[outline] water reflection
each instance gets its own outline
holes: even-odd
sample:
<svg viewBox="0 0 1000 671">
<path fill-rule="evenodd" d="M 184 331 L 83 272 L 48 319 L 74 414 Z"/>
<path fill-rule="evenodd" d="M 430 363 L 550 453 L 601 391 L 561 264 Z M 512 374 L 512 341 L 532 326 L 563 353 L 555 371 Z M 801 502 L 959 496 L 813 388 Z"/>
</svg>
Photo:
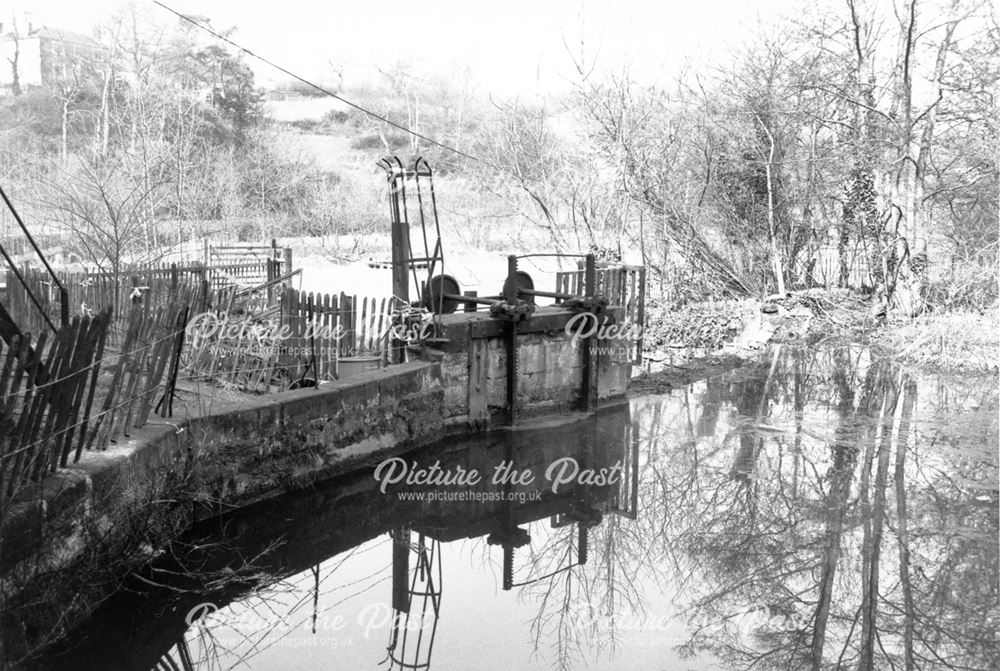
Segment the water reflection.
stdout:
<svg viewBox="0 0 1000 671">
<path fill-rule="evenodd" d="M 872 362 L 864 350 L 841 349 L 818 355 L 799 351 L 776 352 L 764 374 L 755 370 L 747 380 L 737 375 L 708 380 L 700 402 L 689 391 L 681 405 L 642 403 L 637 418 L 649 433 L 651 477 L 643 477 L 641 510 L 671 511 L 647 531 L 663 537 L 685 588 L 675 597 L 691 618 L 692 632 L 684 650 L 711 653 L 731 668 L 997 668 L 997 465 L 996 390 L 922 380 L 886 361 Z M 735 413 L 720 412 L 719 403 L 735 406 Z"/>
<path fill-rule="evenodd" d="M 494 474 L 499 467 L 531 477 L 432 487 L 398 483 L 382 493 L 370 471 L 228 517 L 190 536 L 185 552 L 161 560 L 144 579 L 166 587 L 118 597 L 74 636 L 74 649 L 40 662 L 41 667 L 110 668 L 130 669 L 371 667 L 394 668 L 589 668 L 866 669 L 998 669 L 997 392 L 995 382 L 923 377 L 854 347 L 825 351 L 775 350 L 769 360 L 667 395 L 640 398 L 589 420 L 455 441 L 406 458 L 411 467 Z M 583 473 L 619 472 L 612 483 L 578 478 L 553 490 L 549 468 L 569 456 Z"/>
<path fill-rule="evenodd" d="M 411 532 L 407 529 L 402 529 L 393 534 L 392 597 L 392 627 L 386 657 L 381 663 L 387 663 L 390 669 L 427 669 L 430 665 L 440 612 L 443 579 L 440 558 L 440 540 L 429 539 L 421 532 L 415 545 L 411 541 Z M 414 558 L 415 570 L 410 571 L 411 554 Z"/>
</svg>

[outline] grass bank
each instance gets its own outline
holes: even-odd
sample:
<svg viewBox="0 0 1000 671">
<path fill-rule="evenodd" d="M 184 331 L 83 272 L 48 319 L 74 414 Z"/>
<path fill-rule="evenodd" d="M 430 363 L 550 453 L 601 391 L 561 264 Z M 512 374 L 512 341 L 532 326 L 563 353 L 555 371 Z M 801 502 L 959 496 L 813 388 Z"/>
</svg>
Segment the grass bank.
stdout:
<svg viewBox="0 0 1000 671">
<path fill-rule="evenodd" d="M 976 373 L 997 373 L 1000 360 L 1000 311 L 994 306 L 983 311 L 928 312 L 912 319 L 892 319 L 869 335 L 871 342 L 895 358 L 922 367 L 951 372 Z"/>
<path fill-rule="evenodd" d="M 882 356 L 929 370 L 966 374 L 996 374 L 1000 359 L 1000 312 L 996 305 L 986 309 L 928 310 L 914 318 L 880 315 L 872 297 L 841 289 L 815 289 L 795 293 L 783 299 L 766 301 L 754 299 L 704 302 L 671 309 L 651 304 L 646 333 L 646 372 L 632 389 L 676 387 L 738 365 L 763 351 L 772 343 L 797 343 L 818 348 L 845 343 L 856 343 L 870 346 Z"/>
</svg>

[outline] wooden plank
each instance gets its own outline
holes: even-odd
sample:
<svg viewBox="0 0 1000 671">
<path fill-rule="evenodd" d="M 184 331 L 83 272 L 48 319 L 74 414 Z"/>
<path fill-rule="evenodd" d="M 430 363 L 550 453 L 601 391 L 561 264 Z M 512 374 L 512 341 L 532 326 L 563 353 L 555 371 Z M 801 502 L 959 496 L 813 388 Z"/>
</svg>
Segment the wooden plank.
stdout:
<svg viewBox="0 0 1000 671">
<path fill-rule="evenodd" d="M 475 429 L 481 429 L 486 427 L 489 419 L 488 402 L 488 350 L 486 338 L 473 338 L 468 341 L 469 345 L 468 356 L 468 378 L 468 424 Z"/>
<path fill-rule="evenodd" d="M 385 346 L 388 341 L 388 338 L 384 337 L 383 329 L 386 327 L 386 316 L 387 300 L 383 297 L 380 304 L 378 316 L 378 324 L 375 344 L 379 353 L 384 356 Z"/>
<path fill-rule="evenodd" d="M 120 396 L 121 400 L 120 407 L 113 408 L 111 416 L 112 422 L 110 427 L 109 438 L 117 435 L 116 430 L 126 437 L 130 435 L 129 430 L 137 397 L 141 388 L 144 366 L 149 355 L 152 337 L 150 333 L 153 328 L 154 320 L 150 318 L 147 306 L 142 304 L 136 304 L 134 313 L 138 322 L 138 338 L 136 342 L 136 346 L 131 353 L 126 364 L 126 374 Z"/>
<path fill-rule="evenodd" d="M 336 378 L 336 360 L 340 357 L 343 339 L 342 334 L 341 317 L 340 313 L 341 309 L 340 297 L 335 293 L 331 293 L 331 320 L 330 324 L 333 331 L 337 336 L 336 341 L 333 345 L 334 349 L 333 363 L 331 365 L 331 372 L 334 378 Z"/>
<path fill-rule="evenodd" d="M 58 454 L 60 467 L 66 467 L 78 423 L 89 379 L 89 369 L 92 363 L 98 340 L 101 323 L 98 317 L 83 317 L 81 326 L 80 343 L 73 367 L 72 375 L 67 392 L 69 406 L 68 411 L 68 418 L 69 425 L 66 429 Z"/>
<path fill-rule="evenodd" d="M 335 369 L 335 353 L 337 345 L 336 330 L 336 297 L 328 293 L 324 295 L 324 312 L 322 325 L 326 336 L 324 340 L 324 347 L 321 358 L 322 362 L 322 370 L 321 374 L 324 379 L 330 379 L 334 377 Z"/>
<path fill-rule="evenodd" d="M 4 398 L 4 416 L 13 419 L 13 410 L 17 404 L 21 380 L 26 379 L 24 393 L 21 404 L 21 412 L 16 423 L 11 421 L 12 426 L 0 436 L 0 446 L 5 442 L 13 446 L 22 446 L 26 444 L 21 438 L 31 400 L 35 377 L 32 373 L 30 366 L 32 360 L 41 355 L 42 348 L 37 346 L 32 349 L 30 336 L 18 336 L 17 342 L 12 341 L 11 347 L 8 351 L 8 358 L 13 360 L 12 367 L 15 372 L 10 379 L 11 383 Z M 10 450 L 5 449 L 0 455 L 9 463 L 5 470 L 9 473 L 5 482 L 9 483 L 5 495 L 10 496 L 14 489 L 19 484 L 17 476 L 21 463 L 28 457 L 24 451 L 19 450 L 11 461 Z"/>
<path fill-rule="evenodd" d="M 110 436 L 113 427 L 115 407 L 126 375 L 126 366 L 139 334 L 139 315 L 138 310 L 131 310 L 129 315 L 120 353 L 114 367 L 108 391 L 104 399 L 101 411 L 97 416 L 85 449 L 90 449 L 95 446 L 102 450 Z"/>
<path fill-rule="evenodd" d="M 84 448 L 89 426 L 90 415 L 96 390 L 106 342 L 111 318 L 111 310 L 107 309 L 99 315 L 100 323 L 100 329 L 93 359 L 93 368 L 89 371 L 90 381 L 88 394 L 83 411 L 83 422 L 81 426 L 74 462 L 80 460 L 82 449 Z"/>
<path fill-rule="evenodd" d="M 359 304 L 357 294 L 351 296 L 351 325 L 353 334 L 352 343 L 352 355 L 356 356 L 359 354 L 361 321 L 359 318 Z"/>
<path fill-rule="evenodd" d="M 341 342 L 340 355 L 345 356 L 350 355 L 351 345 L 351 304 L 348 296 L 341 291 L 339 299 L 339 318 L 343 336 Z"/>
<path fill-rule="evenodd" d="M 316 306 L 322 301 L 321 294 L 310 292 L 308 296 L 306 324 L 305 325 L 304 349 L 300 353 L 299 359 L 303 362 L 301 371 L 299 377 L 306 376 L 310 373 L 314 378 L 318 378 L 318 373 L 314 356 L 317 352 L 316 332 L 315 327 L 308 323 L 316 319 Z"/>
<path fill-rule="evenodd" d="M 72 363 L 72 357 L 77 343 L 81 322 L 77 316 L 68 326 L 61 329 L 58 333 L 46 367 L 51 376 L 45 383 L 35 399 L 37 405 L 34 420 L 29 427 L 25 442 L 35 445 L 33 459 L 28 468 L 32 478 L 36 479 L 43 473 L 47 471 L 51 461 L 48 442 L 63 428 L 58 421 L 62 419 L 64 397 L 65 381 Z"/>
<path fill-rule="evenodd" d="M 304 344 L 304 335 L 306 331 L 306 322 L 308 318 L 308 293 L 303 291 L 294 292 L 293 304 L 294 320 L 292 325 L 291 336 L 289 340 L 290 348 L 290 354 L 288 372 L 290 380 L 298 379 L 302 372 L 302 353 Z"/>
<path fill-rule="evenodd" d="M 338 362 L 341 351 L 341 344 L 343 340 L 340 324 L 339 312 L 340 306 L 337 295 L 331 295 L 331 305 L 330 324 L 335 337 L 331 345 L 331 350 L 328 354 L 329 366 L 328 375 L 333 378 L 337 378 L 338 374 Z"/>
<path fill-rule="evenodd" d="M 368 301 L 368 297 L 364 297 L 361 304 L 362 305 L 361 309 L 360 318 L 358 322 L 358 329 L 357 350 L 359 353 L 363 353 L 367 351 L 366 343 L 367 333 Z"/>
<path fill-rule="evenodd" d="M 180 303 L 176 301 L 170 303 L 167 308 L 159 313 L 155 328 L 151 334 L 152 339 L 145 384 L 139 396 L 139 403 L 134 424 L 135 427 L 142 427 L 148 419 L 154 397 L 159 388 L 169 359 L 169 355 L 175 335 L 174 331 L 180 309 Z"/>
<path fill-rule="evenodd" d="M 11 341 L 10 345 L 6 347 L 6 354 L 3 368 L 0 372 L 0 418 L 11 416 L 11 411 L 17 390 L 23 370 L 23 365 L 19 359 L 19 353 L 21 349 L 30 347 L 30 336 L 24 335 L 14 335 Z M 0 352 L 5 348 L 4 342 L 0 339 Z"/>
</svg>

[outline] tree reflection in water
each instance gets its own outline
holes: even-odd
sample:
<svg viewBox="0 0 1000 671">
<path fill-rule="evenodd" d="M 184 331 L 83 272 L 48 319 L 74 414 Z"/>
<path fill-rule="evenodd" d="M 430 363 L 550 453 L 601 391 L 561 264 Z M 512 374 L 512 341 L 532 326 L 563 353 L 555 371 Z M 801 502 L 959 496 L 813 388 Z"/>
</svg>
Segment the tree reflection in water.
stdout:
<svg viewBox="0 0 1000 671">
<path fill-rule="evenodd" d="M 210 545 L 232 544 L 232 555 L 204 557 L 203 566 L 230 568 L 234 557 L 259 557 L 259 577 L 206 592 L 206 582 L 188 574 L 184 592 L 117 603 L 89 626 L 96 659 L 115 651 L 122 668 L 221 668 L 246 662 L 288 636 L 316 635 L 316 620 L 392 599 L 396 626 L 388 637 L 389 666 L 435 668 L 435 657 L 455 655 L 456 635 L 503 639 L 514 667 L 524 665 L 523 630 L 495 629 L 493 620 L 476 620 L 476 603 L 513 613 L 514 605 L 484 593 L 443 592 L 441 572 L 450 586 L 494 570 L 497 587 L 511 587 L 532 616 L 528 628 L 537 667 L 580 668 L 596 656 L 645 669 L 652 653 L 637 651 L 636 636 L 678 647 L 697 669 L 707 665 L 736 669 L 999 669 L 998 630 L 997 398 L 995 382 L 923 377 L 856 347 L 823 351 L 775 350 L 767 361 L 661 396 L 642 397 L 595 420 L 542 430 L 490 434 L 419 451 L 411 458 L 490 473 L 502 458 L 534 471 L 541 499 L 502 503 L 418 502 L 380 493 L 369 473 L 234 515 L 209 533 Z M 584 466 L 608 466 L 622 459 L 627 477 L 615 486 L 573 486 L 554 494 L 545 487 L 544 469 L 568 455 Z M 262 614 L 261 621 L 283 625 L 234 632 L 225 618 L 248 612 Z M 205 600 L 227 607 L 216 616 L 187 627 L 182 615 Z M 409 634 L 416 647 L 402 648 L 407 622 L 430 623 Z M 471 568 L 449 561 L 472 549 L 478 560 Z M 77 650 L 70 651 L 78 668 L 90 668 Z M 112 627 L 124 635 L 113 641 L 102 635 Z"/>
<path fill-rule="evenodd" d="M 490 539 L 516 560 L 505 577 L 536 610 L 530 626 L 536 658 L 559 669 L 579 668 L 594 655 L 615 656 L 628 646 L 623 630 L 656 624 L 649 604 L 665 594 L 688 627 L 680 649 L 686 656 L 711 658 L 731 669 L 998 669 L 997 439 L 995 386 L 918 378 L 891 362 L 874 360 L 865 349 L 841 348 L 828 351 L 776 350 L 766 362 L 667 395 L 632 400 L 631 420 L 596 433 L 577 433 L 571 452 L 583 460 L 604 448 L 604 461 L 623 455 L 629 476 L 615 491 L 580 490 L 557 505 L 555 517 L 514 520 L 511 510 L 495 511 Z M 504 570 L 497 551 L 472 530 L 465 536 L 482 555 L 478 570 Z M 454 519 L 437 525 L 424 519 L 413 526 L 450 541 L 463 536 Z"/>
<path fill-rule="evenodd" d="M 639 518 L 633 525 L 610 519 L 595 537 L 594 562 L 565 578 L 560 598 L 553 599 L 547 586 L 538 621 L 549 622 L 552 602 L 568 612 L 581 601 L 603 615 L 644 605 L 639 579 L 674 582 L 675 604 L 688 615 L 691 633 L 683 649 L 689 655 L 709 653 L 733 668 L 781 669 L 822 668 L 997 668 L 997 460 L 995 391 L 931 385 L 888 361 L 872 361 L 866 351 L 843 348 L 824 353 L 779 350 L 766 366 L 706 381 L 700 390 L 633 402 L 633 418 L 645 458 L 640 467 Z M 567 631 L 556 634 L 559 660 L 568 666 L 562 647 Z M 603 644 L 614 645 L 614 632 L 602 632 Z M 599 632 L 577 631 L 578 640 Z M 955 415 L 955 402 L 969 410 Z"/>
</svg>

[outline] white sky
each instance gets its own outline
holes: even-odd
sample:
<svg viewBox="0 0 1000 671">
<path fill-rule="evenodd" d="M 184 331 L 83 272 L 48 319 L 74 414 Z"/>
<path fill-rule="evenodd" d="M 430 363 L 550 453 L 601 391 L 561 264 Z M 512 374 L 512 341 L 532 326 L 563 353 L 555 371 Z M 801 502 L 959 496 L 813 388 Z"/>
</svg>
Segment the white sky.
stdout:
<svg viewBox="0 0 1000 671">
<path fill-rule="evenodd" d="M 597 55 L 599 69 L 620 71 L 624 65 L 645 79 L 676 71 L 687 60 L 700 61 L 717 56 L 757 24 L 813 4 L 792 0 L 582 0 L 505 0 L 501 3 L 470 0 L 362 0 L 315 2 L 296 0 L 263 3 L 250 0 L 162 0 L 177 11 L 211 17 L 216 28 L 239 27 L 234 40 L 307 78 L 322 78 L 330 73 L 329 60 L 347 65 L 347 83 L 375 66 L 388 67 L 399 61 L 411 62 L 413 71 L 453 72 L 467 65 L 476 83 L 487 93 L 531 95 L 560 89 L 574 72 L 566 44 L 577 54 L 582 44 L 588 60 Z M 21 24 L 24 11 L 31 11 L 33 24 L 85 32 L 123 3 L 117 0 L 0 0 L 0 20 L 9 21 L 13 11 Z M 252 63 L 261 84 L 284 77 L 264 66 Z M 149 0 L 138 1 L 152 12 L 162 14 L 165 21 L 176 20 Z"/>
</svg>

